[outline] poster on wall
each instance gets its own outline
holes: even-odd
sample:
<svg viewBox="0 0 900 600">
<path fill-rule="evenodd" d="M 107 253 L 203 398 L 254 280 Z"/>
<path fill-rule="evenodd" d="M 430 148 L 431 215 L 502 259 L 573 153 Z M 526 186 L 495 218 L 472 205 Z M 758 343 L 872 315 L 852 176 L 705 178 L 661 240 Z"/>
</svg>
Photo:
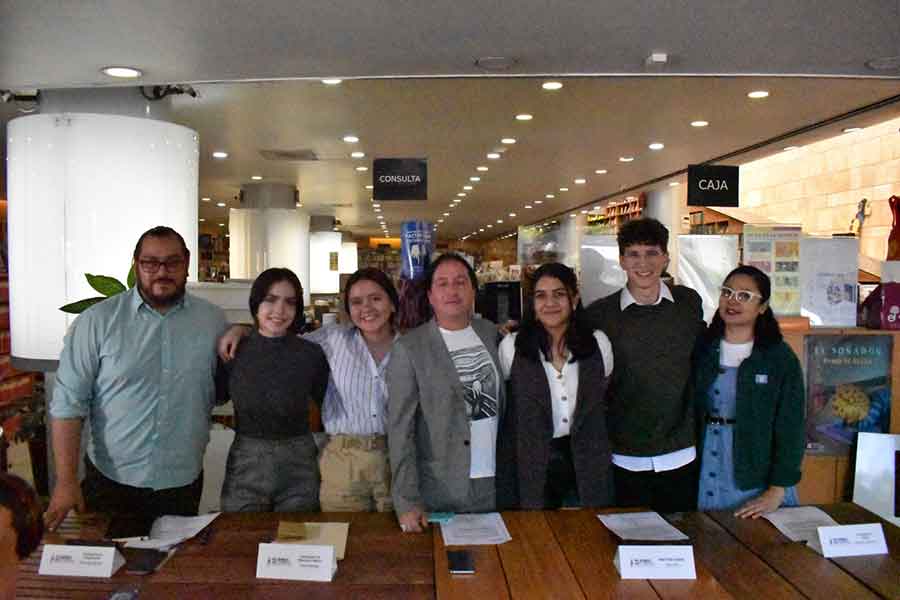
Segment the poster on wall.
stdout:
<svg viewBox="0 0 900 600">
<path fill-rule="evenodd" d="M 848 336 L 806 335 L 807 411 L 807 441 L 811 448 L 833 453 L 845 453 L 855 442 L 858 432 L 887 433 L 890 427 L 891 393 L 891 360 L 893 348 L 893 335 L 875 335 Z"/>
<path fill-rule="evenodd" d="M 855 327 L 857 320 L 857 291 L 859 242 L 857 238 L 802 238 L 800 245 L 800 278 L 803 286 L 801 296 L 801 315 L 809 318 L 812 326 Z"/>
<path fill-rule="evenodd" d="M 424 221 L 404 221 L 401 226 L 401 244 L 402 278 L 411 280 L 416 279 L 424 274 L 429 264 L 431 255 L 434 250 L 434 231 L 432 223 Z"/>
<path fill-rule="evenodd" d="M 701 296 L 704 320 L 709 323 L 718 308 L 721 288 L 728 273 L 736 267 L 738 262 L 738 235 L 679 235 L 678 240 L 678 260 L 677 271 L 680 284 L 694 289 Z"/>
<path fill-rule="evenodd" d="M 789 226 L 757 226 L 745 225 L 743 229 L 743 263 L 757 267 L 770 277 L 772 286 L 771 307 L 777 316 L 799 315 L 801 307 L 800 260 L 800 244 L 801 228 Z"/>
</svg>

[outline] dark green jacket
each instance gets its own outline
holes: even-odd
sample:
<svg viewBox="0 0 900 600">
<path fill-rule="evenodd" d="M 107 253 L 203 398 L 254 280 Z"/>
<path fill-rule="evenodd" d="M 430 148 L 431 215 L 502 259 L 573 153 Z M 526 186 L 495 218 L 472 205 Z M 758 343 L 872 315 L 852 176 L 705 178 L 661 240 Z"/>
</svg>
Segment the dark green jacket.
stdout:
<svg viewBox="0 0 900 600">
<path fill-rule="evenodd" d="M 803 373 L 798 359 L 789 346 L 783 341 L 765 348 L 755 344 L 751 355 L 738 367 L 734 440 L 735 481 L 740 489 L 774 486 L 788 487 L 797 484 L 801 478 L 801 467 L 805 446 L 805 431 L 804 427 L 805 399 Z M 720 348 L 720 339 L 710 344 L 700 342 L 695 353 L 694 396 L 700 448 L 703 442 L 708 391 L 718 375 Z"/>
</svg>

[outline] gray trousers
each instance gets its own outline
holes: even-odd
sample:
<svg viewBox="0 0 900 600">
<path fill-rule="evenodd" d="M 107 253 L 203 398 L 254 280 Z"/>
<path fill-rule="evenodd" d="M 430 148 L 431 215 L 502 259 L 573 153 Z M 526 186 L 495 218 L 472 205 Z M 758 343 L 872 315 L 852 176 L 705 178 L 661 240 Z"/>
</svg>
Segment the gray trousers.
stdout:
<svg viewBox="0 0 900 600">
<path fill-rule="evenodd" d="M 318 463 L 317 448 L 312 435 L 308 435 L 282 440 L 269 440 L 237 435 L 229 451 L 221 497 L 221 510 L 229 512 L 310 512 L 319 510 L 319 491 L 320 479 Z"/>
</svg>

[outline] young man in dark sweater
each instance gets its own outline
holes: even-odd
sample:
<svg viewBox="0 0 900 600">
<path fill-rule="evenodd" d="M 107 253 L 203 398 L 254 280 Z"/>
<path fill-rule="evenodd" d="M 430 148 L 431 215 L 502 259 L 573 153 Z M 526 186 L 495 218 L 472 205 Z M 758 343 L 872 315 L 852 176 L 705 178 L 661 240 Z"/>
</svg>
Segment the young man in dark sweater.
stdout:
<svg viewBox="0 0 900 600">
<path fill-rule="evenodd" d="M 645 218 L 627 222 L 620 229 L 617 237 L 620 253 L 620 262 L 628 277 L 627 285 L 619 292 L 590 304 L 586 312 L 594 327 L 605 332 L 612 342 L 615 365 L 610 389 L 608 421 L 613 457 L 616 502 L 620 506 L 645 506 L 660 512 L 686 511 L 696 507 L 697 467 L 691 402 L 688 388 L 691 369 L 691 355 L 696 339 L 705 328 L 700 297 L 694 290 L 681 286 L 668 286 L 660 280 L 668 262 L 668 231 L 658 220 Z"/>
</svg>

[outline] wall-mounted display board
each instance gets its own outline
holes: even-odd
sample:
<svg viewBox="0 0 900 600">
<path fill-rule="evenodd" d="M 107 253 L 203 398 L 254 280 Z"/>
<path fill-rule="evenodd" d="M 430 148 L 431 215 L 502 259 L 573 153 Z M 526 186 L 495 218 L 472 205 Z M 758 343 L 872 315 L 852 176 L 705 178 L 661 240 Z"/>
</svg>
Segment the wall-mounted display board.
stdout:
<svg viewBox="0 0 900 600">
<path fill-rule="evenodd" d="M 764 227 L 745 225 L 743 229 L 743 263 L 757 267 L 770 277 L 772 284 L 771 305 L 776 316 L 799 315 L 801 306 L 800 259 L 800 245 L 801 227 Z"/>
</svg>

